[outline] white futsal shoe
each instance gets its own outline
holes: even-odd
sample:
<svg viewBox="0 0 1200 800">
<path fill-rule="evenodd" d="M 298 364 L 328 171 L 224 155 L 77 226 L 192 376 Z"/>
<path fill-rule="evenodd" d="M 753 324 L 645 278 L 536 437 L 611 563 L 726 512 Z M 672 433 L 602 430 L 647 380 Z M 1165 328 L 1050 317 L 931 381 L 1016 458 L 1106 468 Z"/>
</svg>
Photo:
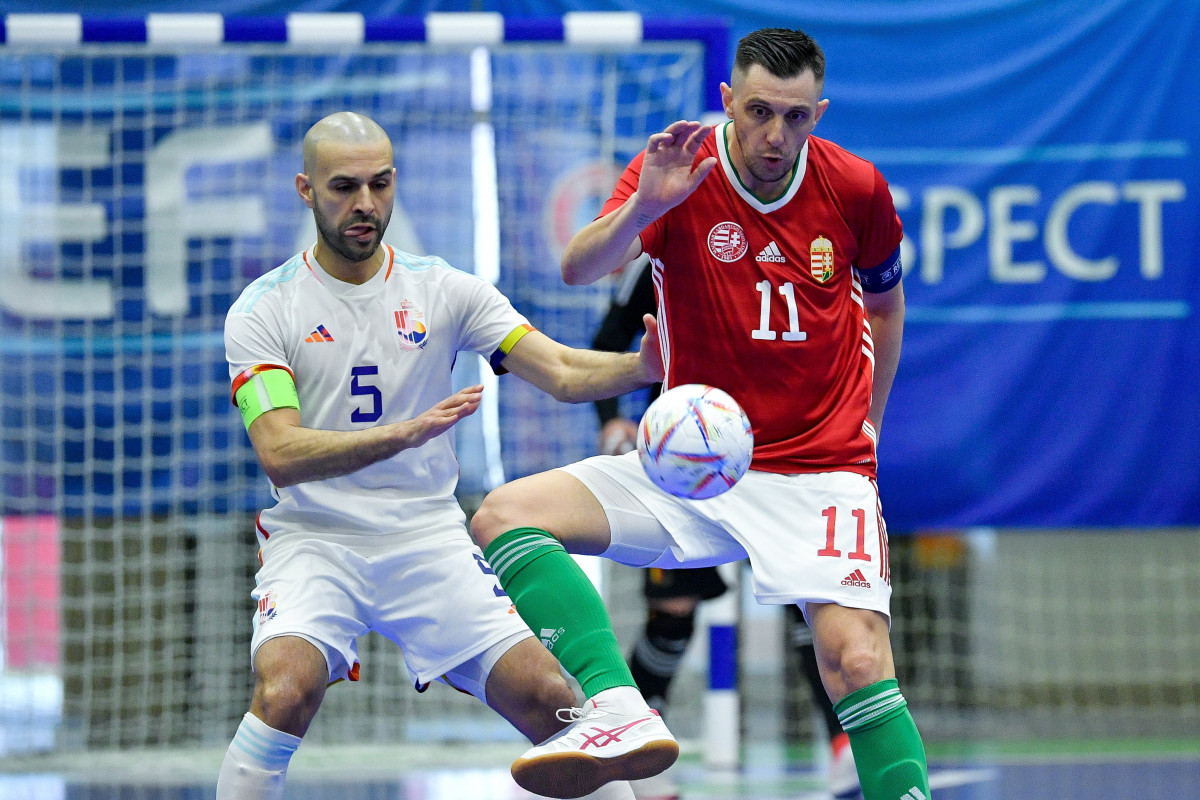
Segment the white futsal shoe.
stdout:
<svg viewBox="0 0 1200 800">
<path fill-rule="evenodd" d="M 850 745 L 848 735 L 843 732 L 834 738 L 832 742 L 832 751 L 828 776 L 830 793 L 838 800 L 855 800 L 862 797 L 860 781 L 858 775 L 852 749 Z"/>
<path fill-rule="evenodd" d="M 518 785 L 532 793 L 555 798 L 579 798 L 612 781 L 634 781 L 654 776 L 666 770 L 678 757 L 680 747 L 656 711 L 649 708 L 633 688 L 621 687 L 601 692 L 584 703 L 584 707 L 558 710 L 558 719 L 572 724 L 554 737 L 529 749 L 512 764 L 511 773 Z"/>
</svg>

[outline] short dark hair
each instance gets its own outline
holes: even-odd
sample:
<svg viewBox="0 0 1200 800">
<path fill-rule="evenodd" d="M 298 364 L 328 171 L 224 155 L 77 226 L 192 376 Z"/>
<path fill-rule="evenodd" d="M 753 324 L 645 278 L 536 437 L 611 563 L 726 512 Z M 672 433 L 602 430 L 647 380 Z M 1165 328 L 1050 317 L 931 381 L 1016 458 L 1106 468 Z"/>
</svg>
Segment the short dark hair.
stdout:
<svg viewBox="0 0 1200 800">
<path fill-rule="evenodd" d="M 758 64 L 778 78 L 792 78 L 811 68 L 818 84 L 824 83 L 825 59 L 823 51 L 816 41 L 799 29 L 765 28 L 751 32 L 740 40 L 737 47 L 734 62 L 734 69 L 744 74 L 753 65 Z"/>
</svg>

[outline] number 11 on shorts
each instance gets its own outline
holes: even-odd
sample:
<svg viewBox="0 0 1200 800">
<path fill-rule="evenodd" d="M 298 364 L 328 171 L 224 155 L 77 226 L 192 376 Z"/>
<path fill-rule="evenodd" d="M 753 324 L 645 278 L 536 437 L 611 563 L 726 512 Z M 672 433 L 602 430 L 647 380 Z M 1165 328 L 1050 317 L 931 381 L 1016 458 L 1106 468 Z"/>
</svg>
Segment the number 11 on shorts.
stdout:
<svg viewBox="0 0 1200 800">
<path fill-rule="evenodd" d="M 833 506 L 829 506 L 821 512 L 826 519 L 826 539 L 825 546 L 818 550 L 818 556 L 840 557 L 843 552 L 835 547 L 837 508 Z M 855 550 L 848 553 L 847 557 L 852 560 L 872 561 L 871 555 L 865 551 L 865 540 L 866 512 L 862 509 L 853 509 L 851 513 L 857 521 L 856 542 Z"/>
</svg>

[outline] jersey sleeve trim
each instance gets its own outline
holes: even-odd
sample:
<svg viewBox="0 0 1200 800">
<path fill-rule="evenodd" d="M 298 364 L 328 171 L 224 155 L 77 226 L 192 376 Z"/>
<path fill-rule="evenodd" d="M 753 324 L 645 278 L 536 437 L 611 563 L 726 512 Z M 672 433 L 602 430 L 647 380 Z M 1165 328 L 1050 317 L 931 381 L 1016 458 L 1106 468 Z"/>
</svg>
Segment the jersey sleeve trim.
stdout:
<svg viewBox="0 0 1200 800">
<path fill-rule="evenodd" d="M 493 352 L 489 359 L 489 363 L 493 371 L 498 375 L 506 372 L 500 363 L 511 351 L 514 346 L 526 335 L 536 329 L 530 324 L 523 324 L 512 330 L 501 342 L 497 350 Z"/>
<path fill-rule="evenodd" d="M 870 293 L 882 293 L 888 291 L 900 282 L 903 273 L 899 246 L 882 263 L 869 269 L 855 268 L 863 290 Z"/>
</svg>

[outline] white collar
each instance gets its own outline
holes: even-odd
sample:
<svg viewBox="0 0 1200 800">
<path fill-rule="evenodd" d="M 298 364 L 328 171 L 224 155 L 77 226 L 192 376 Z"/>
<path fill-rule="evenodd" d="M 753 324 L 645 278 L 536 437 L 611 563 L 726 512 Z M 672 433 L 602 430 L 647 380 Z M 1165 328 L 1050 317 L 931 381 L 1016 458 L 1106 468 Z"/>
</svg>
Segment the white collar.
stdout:
<svg viewBox="0 0 1200 800">
<path fill-rule="evenodd" d="M 782 196 L 773 201 L 766 203 L 759 199 L 746 188 L 733 165 L 729 152 L 728 136 L 732 134 L 732 120 L 725 123 L 713 134 L 717 136 L 716 144 L 721 164 L 729 182 L 742 199 L 753 208 L 763 213 L 769 213 L 787 204 L 799 190 L 806 172 L 809 143 L 807 138 L 797 158 L 792 178 L 786 191 Z"/>
</svg>

